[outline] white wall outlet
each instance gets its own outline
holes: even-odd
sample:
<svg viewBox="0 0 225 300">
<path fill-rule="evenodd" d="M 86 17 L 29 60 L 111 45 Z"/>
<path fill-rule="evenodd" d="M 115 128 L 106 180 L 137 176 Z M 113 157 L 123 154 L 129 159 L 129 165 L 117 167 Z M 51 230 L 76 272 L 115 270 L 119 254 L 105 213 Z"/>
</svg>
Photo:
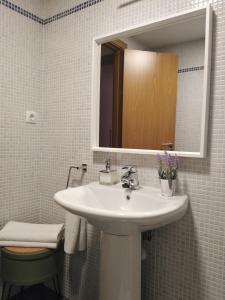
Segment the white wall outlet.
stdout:
<svg viewBox="0 0 225 300">
<path fill-rule="evenodd" d="M 33 111 L 26 111 L 26 123 L 35 124 L 37 123 L 37 119 L 38 113 Z"/>
</svg>

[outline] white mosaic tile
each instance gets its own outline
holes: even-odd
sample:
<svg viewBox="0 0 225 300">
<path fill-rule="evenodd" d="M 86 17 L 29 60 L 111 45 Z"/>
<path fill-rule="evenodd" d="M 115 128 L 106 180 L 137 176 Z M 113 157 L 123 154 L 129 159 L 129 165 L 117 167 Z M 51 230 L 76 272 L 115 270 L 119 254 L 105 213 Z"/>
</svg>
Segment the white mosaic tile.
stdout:
<svg viewBox="0 0 225 300">
<path fill-rule="evenodd" d="M 46 1 L 44 0 L 37 0 L 33 1 L 29 0 L 10 0 L 10 2 L 34 14 L 40 17 L 43 17 L 44 9 L 44 5 Z"/>
<path fill-rule="evenodd" d="M 25 112 L 32 109 L 39 112 L 41 99 L 40 94 L 42 81 L 40 72 L 41 56 L 40 56 L 42 36 L 42 27 L 37 23 L 1 5 L 0 8 L 0 58 L 1 72 L 0 101 L 1 123 L 0 134 L 1 138 L 0 149 L 0 162 L 1 168 L 0 183 L 0 192 L 1 214 L 0 223 L 1 227 L 9 220 L 21 220 L 38 221 L 40 208 L 40 150 L 41 146 L 40 141 L 40 123 L 33 126 L 25 123 Z"/>
</svg>

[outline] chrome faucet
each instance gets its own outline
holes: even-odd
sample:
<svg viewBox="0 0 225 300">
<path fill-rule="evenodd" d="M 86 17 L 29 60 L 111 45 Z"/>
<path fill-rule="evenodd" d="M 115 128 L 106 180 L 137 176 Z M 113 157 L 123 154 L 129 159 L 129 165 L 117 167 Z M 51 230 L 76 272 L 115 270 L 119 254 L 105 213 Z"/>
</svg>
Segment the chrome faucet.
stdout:
<svg viewBox="0 0 225 300">
<path fill-rule="evenodd" d="M 127 170 L 121 177 L 122 187 L 124 188 L 128 188 L 132 190 L 136 190 L 139 189 L 139 182 L 138 178 L 137 167 L 135 166 L 126 166 L 121 169 L 126 170 Z"/>
</svg>

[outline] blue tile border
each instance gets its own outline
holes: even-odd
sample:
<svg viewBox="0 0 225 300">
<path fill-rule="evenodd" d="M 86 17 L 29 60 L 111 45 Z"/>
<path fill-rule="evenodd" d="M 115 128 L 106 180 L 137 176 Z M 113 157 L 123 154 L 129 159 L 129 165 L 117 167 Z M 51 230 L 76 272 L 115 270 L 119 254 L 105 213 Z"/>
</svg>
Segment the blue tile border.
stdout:
<svg viewBox="0 0 225 300">
<path fill-rule="evenodd" d="M 99 3 L 105 1 L 103 0 L 88 0 L 74 7 L 62 12 L 55 15 L 44 20 L 44 25 L 45 25 L 52 22 L 60 19 L 67 16 L 77 12 L 85 9 Z"/>
<path fill-rule="evenodd" d="M 20 7 L 6 0 L 1 0 L 0 3 L 1 4 L 5 6 L 22 15 L 27 17 L 28 18 L 32 19 L 34 21 L 38 22 L 38 23 L 43 25 L 43 21 L 44 21 L 43 19 L 35 15 Z"/>
<path fill-rule="evenodd" d="M 186 68 L 178 69 L 178 73 L 182 73 L 191 72 L 195 71 L 204 70 L 204 66 L 202 65 L 200 66 L 190 67 Z"/>
<path fill-rule="evenodd" d="M 92 6 L 104 1 L 105 0 L 88 0 L 77 5 L 69 9 L 55 15 L 54 16 L 43 19 L 18 6 L 14 4 L 7 0 L 0 0 L 0 4 L 1 4 L 24 16 L 37 22 L 40 24 L 45 25 L 62 18 L 85 9 Z"/>
</svg>

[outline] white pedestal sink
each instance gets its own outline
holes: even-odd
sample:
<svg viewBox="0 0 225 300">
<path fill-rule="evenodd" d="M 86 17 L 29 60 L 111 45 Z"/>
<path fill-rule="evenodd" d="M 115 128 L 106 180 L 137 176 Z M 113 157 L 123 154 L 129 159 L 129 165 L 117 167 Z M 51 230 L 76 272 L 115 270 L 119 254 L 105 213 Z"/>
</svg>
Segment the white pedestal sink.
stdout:
<svg viewBox="0 0 225 300">
<path fill-rule="evenodd" d="M 141 232 L 160 227 L 178 220 L 185 214 L 188 204 L 188 200 L 186 195 L 180 195 L 166 198 L 160 195 L 160 190 L 155 188 L 147 187 L 142 187 L 138 190 L 130 191 L 121 187 L 121 184 L 110 186 L 105 186 L 98 183 L 92 183 L 87 185 L 58 192 L 53 196 L 57 203 L 65 209 L 73 213 L 87 218 L 88 222 L 96 226 L 102 231 L 101 244 L 100 289 L 99 300 L 141 300 Z"/>
</svg>

